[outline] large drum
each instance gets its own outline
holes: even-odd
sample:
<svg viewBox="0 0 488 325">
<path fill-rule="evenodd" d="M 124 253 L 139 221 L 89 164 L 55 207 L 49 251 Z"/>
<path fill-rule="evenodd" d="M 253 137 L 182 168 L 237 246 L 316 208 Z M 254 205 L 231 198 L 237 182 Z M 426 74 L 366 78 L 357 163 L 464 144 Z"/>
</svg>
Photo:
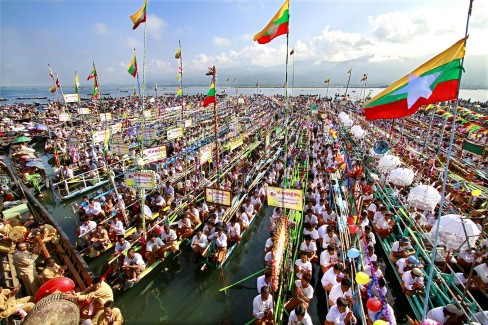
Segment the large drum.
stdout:
<svg viewBox="0 0 488 325">
<path fill-rule="evenodd" d="M 12 228 L 8 235 L 9 239 L 10 239 L 15 242 L 19 242 L 25 240 L 26 236 L 27 236 L 28 232 L 26 228 L 22 226 L 16 226 Z"/>
<path fill-rule="evenodd" d="M 56 293 L 54 292 L 61 293 L 65 293 L 73 291 L 75 288 L 75 283 L 70 278 L 64 277 L 58 277 L 48 281 L 41 286 L 37 292 L 35 298 L 35 302 L 37 302 L 49 295 Z"/>
<path fill-rule="evenodd" d="M 47 324 L 66 325 L 79 324 L 80 318 L 80 311 L 78 305 L 74 302 L 63 298 L 63 293 L 57 293 L 48 296 L 39 301 L 26 317 L 23 322 L 24 325 L 34 325 Z"/>
</svg>

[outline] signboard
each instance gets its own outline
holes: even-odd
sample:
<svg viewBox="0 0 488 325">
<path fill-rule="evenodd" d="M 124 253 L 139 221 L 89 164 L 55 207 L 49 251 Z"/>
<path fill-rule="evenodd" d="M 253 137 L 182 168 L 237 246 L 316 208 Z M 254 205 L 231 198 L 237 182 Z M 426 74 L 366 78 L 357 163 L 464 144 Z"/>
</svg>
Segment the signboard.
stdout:
<svg viewBox="0 0 488 325">
<path fill-rule="evenodd" d="M 110 113 L 103 113 L 101 114 L 100 115 L 100 121 L 103 122 L 112 120 L 112 114 Z"/>
<path fill-rule="evenodd" d="M 83 108 L 78 108 L 78 114 L 80 114 L 85 115 L 90 114 L 90 109 L 85 107 Z"/>
<path fill-rule="evenodd" d="M 226 148 L 227 150 L 231 151 L 240 146 L 243 144 L 243 140 L 244 139 L 240 138 L 236 140 L 227 145 Z"/>
<path fill-rule="evenodd" d="M 168 129 L 167 132 L 167 140 L 170 140 L 182 137 L 183 135 L 183 127 L 175 127 L 177 128 Z"/>
<path fill-rule="evenodd" d="M 295 189 L 287 189 L 275 187 L 267 187 L 267 193 L 268 205 L 272 206 L 281 207 L 294 210 L 303 211 L 303 191 Z"/>
<path fill-rule="evenodd" d="M 71 120 L 71 117 L 69 113 L 60 113 L 59 116 L 59 120 L 60 122 L 69 121 Z"/>
<path fill-rule="evenodd" d="M 463 143 L 462 149 L 467 151 L 473 153 L 480 155 L 483 155 L 485 150 L 485 147 L 482 145 L 477 144 L 464 140 Z"/>
<path fill-rule="evenodd" d="M 150 117 L 152 114 L 152 110 L 145 110 L 144 113 L 144 117 Z"/>
<path fill-rule="evenodd" d="M 66 94 L 62 95 L 64 96 L 65 103 L 68 103 L 79 102 L 79 94 Z"/>
<path fill-rule="evenodd" d="M 121 143 L 113 143 L 110 145 L 110 149 L 113 154 L 123 155 L 129 153 L 129 149 L 127 144 Z"/>
<path fill-rule="evenodd" d="M 153 140 L 157 139 L 157 130 L 155 129 L 145 129 L 144 132 L 144 140 L 147 141 Z M 142 130 L 139 130 L 138 133 L 138 138 L 137 136 L 138 141 L 143 141 Z"/>
<path fill-rule="evenodd" d="M 121 132 L 122 128 L 122 123 L 118 123 L 111 125 L 111 129 L 113 135 L 114 134 Z"/>
<path fill-rule="evenodd" d="M 146 163 L 149 163 L 158 161 L 166 159 L 167 155 L 166 150 L 166 146 L 158 146 L 160 147 L 156 147 L 145 149 L 143 151 L 143 158 Z"/>
<path fill-rule="evenodd" d="M 129 172 L 125 174 L 125 184 L 130 187 L 134 188 L 145 189 L 152 189 L 156 187 L 156 176 L 154 171 L 150 170 L 142 170 L 144 171 Z"/>
<path fill-rule="evenodd" d="M 199 151 L 199 164 L 202 165 L 206 163 L 207 162 L 211 162 L 212 160 L 212 144 L 209 144 L 205 146 L 200 148 Z"/>
<path fill-rule="evenodd" d="M 110 134 L 110 130 L 100 130 L 98 131 L 94 131 L 92 135 L 92 139 L 94 143 L 97 143 L 104 142 L 106 138 L 106 134 L 107 132 L 109 136 Z"/>
<path fill-rule="evenodd" d="M 318 114 L 318 108 L 316 104 L 313 104 L 311 108 L 312 115 L 313 114 Z"/>
<path fill-rule="evenodd" d="M 207 203 L 209 203 L 226 206 L 229 207 L 231 206 L 231 191 L 217 189 L 205 187 L 205 199 Z"/>
<path fill-rule="evenodd" d="M 192 125 L 192 120 L 190 119 L 186 120 L 184 122 L 184 127 L 187 128 L 191 127 Z"/>
</svg>

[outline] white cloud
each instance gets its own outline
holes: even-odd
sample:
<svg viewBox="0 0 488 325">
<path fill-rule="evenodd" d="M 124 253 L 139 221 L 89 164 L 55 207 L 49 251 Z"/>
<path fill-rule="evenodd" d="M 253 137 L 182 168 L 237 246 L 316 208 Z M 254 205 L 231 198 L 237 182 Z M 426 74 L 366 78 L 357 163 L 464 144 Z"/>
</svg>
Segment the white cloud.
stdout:
<svg viewBox="0 0 488 325">
<path fill-rule="evenodd" d="M 136 48 L 136 49 L 138 48 L 142 49 L 142 45 L 141 41 L 133 37 L 125 37 L 123 41 L 124 45 L 131 49 Z"/>
<path fill-rule="evenodd" d="M 95 30 L 97 34 L 105 36 L 110 34 L 110 32 L 107 26 L 103 23 L 96 23 L 95 26 Z"/>
<path fill-rule="evenodd" d="M 213 44 L 219 46 L 225 46 L 230 44 L 230 40 L 227 38 L 215 36 L 212 40 Z"/>
<path fill-rule="evenodd" d="M 147 14 L 147 35 L 157 40 L 158 40 L 162 39 L 163 35 L 163 34 L 166 30 L 168 26 L 167 22 L 161 18 L 153 14 L 149 14 L 148 16 Z"/>
</svg>

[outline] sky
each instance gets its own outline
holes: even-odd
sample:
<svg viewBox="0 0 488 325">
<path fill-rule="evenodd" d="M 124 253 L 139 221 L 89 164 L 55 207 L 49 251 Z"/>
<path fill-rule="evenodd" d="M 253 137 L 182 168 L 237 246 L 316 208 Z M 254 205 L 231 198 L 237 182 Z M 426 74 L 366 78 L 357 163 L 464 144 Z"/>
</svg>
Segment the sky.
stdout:
<svg viewBox="0 0 488 325">
<path fill-rule="evenodd" d="M 173 58 L 181 40 L 185 85 L 206 85 L 211 81 L 205 74 L 207 67 L 215 65 L 218 73 L 217 84 L 229 85 L 235 77 L 237 85 L 254 85 L 258 79 L 261 86 L 282 85 L 285 79 L 286 63 L 286 36 L 280 36 L 264 46 L 253 42 L 253 35 L 261 31 L 282 5 L 282 0 L 236 0 L 192 1 L 148 0 L 148 23 L 133 31 L 130 16 L 143 5 L 143 0 L 0 0 L 0 86 L 48 86 L 52 84 L 48 71 L 48 62 L 58 75 L 63 88 L 73 88 L 75 70 L 79 73 L 81 86 L 89 88 L 93 84 L 86 80 L 94 61 L 98 72 L 100 85 L 134 86 L 136 81 L 126 70 L 136 47 L 141 83 L 145 80 L 146 85 L 177 85 L 178 61 Z M 288 74 L 295 86 L 322 86 L 324 79 L 331 78 L 331 86 L 344 86 L 348 78 L 347 71 L 352 67 L 351 86 L 358 86 L 363 73 L 368 74 L 368 83 L 371 87 L 388 85 L 464 37 L 469 0 L 339 0 L 290 0 L 289 50 L 295 48 L 295 54 L 289 58 Z M 469 36 L 462 87 L 488 88 L 488 1 L 474 1 L 469 27 Z M 144 61 L 144 27 L 146 27 L 146 52 Z M 145 75 L 143 79 L 142 66 L 145 60 Z"/>
</svg>

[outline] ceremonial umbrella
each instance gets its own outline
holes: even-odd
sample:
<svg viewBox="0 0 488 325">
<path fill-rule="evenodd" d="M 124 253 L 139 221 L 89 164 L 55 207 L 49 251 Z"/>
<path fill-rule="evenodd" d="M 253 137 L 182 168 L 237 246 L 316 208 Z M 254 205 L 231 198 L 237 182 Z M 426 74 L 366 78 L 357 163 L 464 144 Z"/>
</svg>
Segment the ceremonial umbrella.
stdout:
<svg viewBox="0 0 488 325">
<path fill-rule="evenodd" d="M 19 143 L 28 142 L 32 140 L 32 139 L 26 136 L 21 136 L 17 138 L 12 142 L 15 143 Z"/>
<path fill-rule="evenodd" d="M 46 125 L 42 124 L 35 124 L 34 127 L 34 129 L 39 130 L 48 130 L 48 127 Z"/>
<path fill-rule="evenodd" d="M 437 227 L 437 223 L 440 222 L 439 241 L 441 244 L 453 249 L 468 248 L 467 241 L 469 241 L 470 247 L 474 246 L 481 232 L 477 226 L 472 220 L 453 214 L 448 214 L 450 215 L 441 216 L 440 220 L 436 221 L 430 233 L 430 236 L 433 240 Z"/>
<path fill-rule="evenodd" d="M 390 182 L 396 185 L 401 186 L 408 186 L 412 184 L 414 177 L 414 173 L 412 169 L 406 168 L 395 168 L 397 169 L 393 169 L 387 179 Z"/>
<path fill-rule="evenodd" d="M 440 202 L 441 196 L 438 191 L 438 190 L 431 186 L 425 185 L 418 185 L 410 191 L 407 201 L 409 205 L 418 209 L 423 210 L 434 211 L 436 205 Z"/>
<path fill-rule="evenodd" d="M 388 172 L 396 168 L 401 164 L 400 159 L 396 156 L 390 155 L 386 155 L 382 157 L 381 157 L 378 163 L 378 169 L 385 172 Z"/>
</svg>

